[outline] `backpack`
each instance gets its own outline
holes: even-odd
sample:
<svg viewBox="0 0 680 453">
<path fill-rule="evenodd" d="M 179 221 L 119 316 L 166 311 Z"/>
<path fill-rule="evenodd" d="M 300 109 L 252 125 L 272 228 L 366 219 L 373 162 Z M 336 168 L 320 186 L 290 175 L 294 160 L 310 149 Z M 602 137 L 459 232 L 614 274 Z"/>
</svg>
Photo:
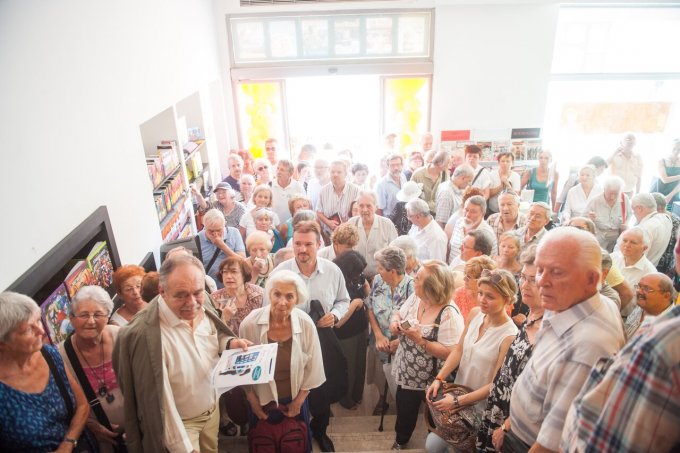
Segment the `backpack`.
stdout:
<svg viewBox="0 0 680 453">
<path fill-rule="evenodd" d="M 281 411 L 282 407 L 272 402 L 265 407 L 265 411 L 270 417 L 266 420 L 258 420 L 254 427 L 248 432 L 248 443 L 250 452 L 259 453 L 302 453 L 307 451 L 308 445 L 308 429 L 306 424 L 302 419 L 286 417 Z"/>
</svg>

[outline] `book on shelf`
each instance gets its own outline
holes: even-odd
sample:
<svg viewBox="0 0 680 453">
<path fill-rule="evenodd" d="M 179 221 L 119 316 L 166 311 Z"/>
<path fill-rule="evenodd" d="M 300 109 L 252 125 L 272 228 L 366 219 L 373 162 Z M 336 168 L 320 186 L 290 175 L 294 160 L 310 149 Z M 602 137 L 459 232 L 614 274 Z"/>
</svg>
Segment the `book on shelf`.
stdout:
<svg viewBox="0 0 680 453">
<path fill-rule="evenodd" d="M 40 306 L 42 318 L 48 337 L 53 344 L 57 344 L 65 340 L 68 335 L 73 331 L 69 318 L 70 299 L 68 295 L 68 291 L 65 284 L 61 283 Z"/>
<path fill-rule="evenodd" d="M 152 158 L 146 158 L 148 172 L 153 186 L 154 187 L 158 186 L 164 178 L 164 175 L 161 161 L 157 156 Z"/>
<path fill-rule="evenodd" d="M 193 141 L 189 141 L 183 145 L 183 150 L 185 153 L 185 155 L 189 155 L 192 152 L 197 149 L 199 145 L 195 142 Z"/>
<path fill-rule="evenodd" d="M 87 258 L 88 266 L 92 273 L 96 284 L 104 288 L 108 288 L 112 283 L 113 265 L 108 250 L 106 241 L 100 241 L 95 244 L 92 249 Z"/>
<path fill-rule="evenodd" d="M 79 289 L 84 286 L 95 284 L 94 277 L 86 261 L 84 260 L 78 260 L 67 275 L 64 283 L 68 292 L 69 297 L 73 298 Z"/>
</svg>

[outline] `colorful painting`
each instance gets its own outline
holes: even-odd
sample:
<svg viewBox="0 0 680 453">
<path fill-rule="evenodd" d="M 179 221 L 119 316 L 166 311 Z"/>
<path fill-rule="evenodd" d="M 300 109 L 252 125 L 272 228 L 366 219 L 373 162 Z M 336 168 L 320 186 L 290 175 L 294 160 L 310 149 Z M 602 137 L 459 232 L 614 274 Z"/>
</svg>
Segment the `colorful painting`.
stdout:
<svg viewBox="0 0 680 453">
<path fill-rule="evenodd" d="M 63 341 L 73 330 L 69 318 L 69 311 L 70 301 L 65 284 L 62 283 L 43 303 L 41 306 L 42 319 L 46 327 L 46 332 L 50 340 L 53 344 L 57 344 Z"/>
</svg>

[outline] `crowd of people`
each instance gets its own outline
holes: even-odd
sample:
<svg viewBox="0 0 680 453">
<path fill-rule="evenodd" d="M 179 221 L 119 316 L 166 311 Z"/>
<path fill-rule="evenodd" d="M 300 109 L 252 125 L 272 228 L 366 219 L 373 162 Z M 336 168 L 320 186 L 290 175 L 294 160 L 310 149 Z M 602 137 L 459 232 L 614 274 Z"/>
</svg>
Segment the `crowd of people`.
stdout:
<svg viewBox="0 0 680 453">
<path fill-rule="evenodd" d="M 406 156 L 394 151 L 382 157 L 375 172 L 344 151 L 331 161 L 318 157 L 313 146 L 305 145 L 295 160 L 283 159 L 276 139 L 266 140 L 264 157 L 256 159 L 244 152 L 229 154 L 229 173 L 207 199 L 192 187 L 203 227 L 198 234 L 201 260 L 183 247 L 172 248 L 156 273 L 134 265 L 122 265 L 113 275 L 116 305 L 106 291 L 93 285 L 81 288 L 69 306 L 74 332 L 61 345 L 47 345 L 38 305 L 28 296 L 10 292 L 0 293 L 0 447 L 1 451 L 217 452 L 218 431 L 225 435 L 262 433 L 283 419 L 302 431 L 295 451 L 336 451 L 327 431 L 333 402 L 354 411 L 362 402 L 366 385 L 374 385 L 380 394 L 374 415 L 396 405 L 394 450 L 408 449 L 424 402 L 430 428 L 425 443 L 427 452 L 543 452 L 660 452 L 680 449 L 680 310 L 674 285 L 680 265 L 679 218 L 668 209 L 680 192 L 680 141 L 660 163 L 652 192 L 641 191 L 642 158 L 634 151 L 635 137 L 628 133 L 608 159 L 595 156 L 566 181 L 558 197 L 559 178 L 549 151 L 539 152 L 537 167 L 515 172 L 513 152 L 499 152 L 493 169 L 480 164 L 481 148 L 469 144 L 461 157 L 433 148 L 431 134 L 424 134 L 421 145 Z M 218 397 L 210 377 L 223 349 L 243 349 L 266 343 L 279 344 L 272 382 L 236 388 Z"/>
</svg>

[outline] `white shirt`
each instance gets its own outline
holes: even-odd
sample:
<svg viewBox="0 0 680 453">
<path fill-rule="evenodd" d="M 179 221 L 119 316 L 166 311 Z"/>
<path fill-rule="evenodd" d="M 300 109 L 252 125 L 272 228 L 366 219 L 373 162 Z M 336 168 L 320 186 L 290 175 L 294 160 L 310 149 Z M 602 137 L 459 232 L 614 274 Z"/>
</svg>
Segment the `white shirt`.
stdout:
<svg viewBox="0 0 680 453">
<path fill-rule="evenodd" d="M 447 248 L 447 236 L 433 218 L 423 229 L 413 224 L 408 234 L 415 242 L 418 248 L 417 256 L 419 260 L 433 259 L 445 261 Z"/>
<path fill-rule="evenodd" d="M 668 216 L 661 213 L 652 212 L 641 220 L 638 225 L 646 231 L 650 240 L 649 248 L 646 252 L 646 256 L 655 267 L 668 246 L 672 231 L 672 222 Z"/>
<path fill-rule="evenodd" d="M 298 308 L 294 308 L 291 313 L 292 347 L 291 345 L 290 381 L 292 398 L 295 398 L 301 390 L 310 390 L 320 386 L 326 379 L 324 371 L 322 354 L 315 324 L 309 316 Z M 270 325 L 270 306 L 254 309 L 240 324 L 239 336 L 256 344 L 265 344 L 269 343 L 267 335 Z M 275 379 L 267 383 L 252 386 L 259 399 L 261 406 L 273 401 L 278 401 L 278 394 Z"/>
<path fill-rule="evenodd" d="M 322 186 L 318 179 L 315 178 L 308 181 L 307 190 L 307 195 L 310 200 L 312 208 L 316 206 Z"/>
<path fill-rule="evenodd" d="M 362 222 L 362 218 L 359 216 L 351 218 L 348 223 L 355 225 L 359 233 L 359 241 L 354 250 L 361 254 L 367 260 L 367 265 L 364 271 L 364 275 L 370 278 L 377 274 L 376 263 L 374 259 L 375 252 L 389 245 L 392 240 L 396 239 L 398 234 L 392 221 L 382 216 L 374 215 L 374 220 L 367 236 Z"/>
<path fill-rule="evenodd" d="M 611 254 L 612 261 L 615 266 L 617 266 L 627 283 L 631 284 L 631 287 L 637 284 L 644 275 L 657 272 L 655 267 L 644 254 L 634 265 L 626 266 L 625 259 L 620 251 L 616 251 Z"/>
<path fill-rule="evenodd" d="M 241 219 L 238 225 L 246 230 L 246 237 L 256 230 L 255 222 L 254 218 L 252 214 L 252 210 L 248 210 L 241 218 Z M 272 207 L 266 209 L 273 211 L 272 228 L 276 228 L 280 223 L 278 215 L 274 212 Z"/>
<path fill-rule="evenodd" d="M 481 165 L 479 165 L 473 169 L 475 173 L 473 177 L 473 181 L 476 177 L 474 184 L 471 184 L 471 187 L 476 187 L 482 190 L 484 190 L 490 187 L 491 181 L 490 170 L 485 167 Z"/>
<path fill-rule="evenodd" d="M 602 188 L 596 183 L 592 188 L 587 198 L 581 184 L 577 184 L 568 191 L 562 216 L 563 222 L 565 222 L 574 217 L 587 217 L 587 212 L 586 207 L 588 203 L 602 193 Z"/>
<path fill-rule="evenodd" d="M 293 179 L 291 179 L 288 185 L 284 188 L 279 185 L 276 179 L 274 179 L 271 184 L 272 196 L 272 209 L 277 215 L 280 222 L 285 222 L 292 217 L 288 206 L 288 202 L 293 195 L 306 195 L 304 188 L 300 182 Z"/>
<path fill-rule="evenodd" d="M 464 341 L 463 349 L 455 382 L 457 384 L 466 386 L 476 390 L 490 383 L 493 379 L 500 351 L 500 347 L 505 338 L 517 335 L 518 330 L 513 321 L 509 319 L 502 326 L 489 326 L 483 335 L 479 338 L 479 329 L 486 316 L 480 311 L 470 322 Z M 486 398 L 475 404 L 475 411 L 481 414 L 486 406 Z"/>
<path fill-rule="evenodd" d="M 619 317 L 597 294 L 559 313 L 546 310 L 541 328 L 537 334 L 533 352 L 512 390 L 510 408 L 511 430 L 519 439 L 530 445 L 536 442 L 547 449 L 558 451 L 561 436 L 567 411 L 589 375 L 593 366 L 600 358 L 615 354 L 624 345 L 624 334 Z"/>
<path fill-rule="evenodd" d="M 160 295 L 159 298 L 159 316 L 163 359 L 163 388 L 164 426 L 163 443 L 170 452 L 184 452 L 194 450 L 187 434 L 182 420 L 193 418 L 214 408 L 216 403 L 216 393 L 212 385 L 211 374 L 219 359 L 220 346 L 216 329 L 208 317 L 202 311 L 195 330 L 186 322 L 177 317 L 170 309 Z"/>
<path fill-rule="evenodd" d="M 322 248 L 318 250 L 317 255 L 318 258 L 323 258 L 332 261 L 336 258 L 334 247 L 331 245 L 323 247 Z"/>
<path fill-rule="evenodd" d="M 518 194 L 520 190 L 521 179 L 519 174 L 511 170 L 510 172 L 509 181 L 512 188 Z M 490 188 L 495 188 L 501 186 L 501 181 L 498 167 L 490 171 Z M 500 193 L 488 199 L 488 206 L 491 211 L 495 212 L 499 212 L 499 207 L 498 200 Z M 482 175 L 481 177 L 477 179 L 481 179 Z"/>
<path fill-rule="evenodd" d="M 276 267 L 271 275 L 281 269 L 291 270 L 300 276 L 307 286 L 309 293 L 309 300 L 318 300 L 320 301 L 325 313 L 333 313 L 338 319 L 342 319 L 346 313 L 349 307 L 349 296 L 346 287 L 344 277 L 338 266 L 331 262 L 317 256 L 317 267 L 310 277 L 305 276 L 300 270 L 295 258 L 290 259 L 280 264 Z M 310 312 L 310 303 L 308 300 L 306 303 L 296 306 L 306 313 Z M 265 291 L 264 300 L 264 305 L 269 305 L 268 295 Z"/>
</svg>

